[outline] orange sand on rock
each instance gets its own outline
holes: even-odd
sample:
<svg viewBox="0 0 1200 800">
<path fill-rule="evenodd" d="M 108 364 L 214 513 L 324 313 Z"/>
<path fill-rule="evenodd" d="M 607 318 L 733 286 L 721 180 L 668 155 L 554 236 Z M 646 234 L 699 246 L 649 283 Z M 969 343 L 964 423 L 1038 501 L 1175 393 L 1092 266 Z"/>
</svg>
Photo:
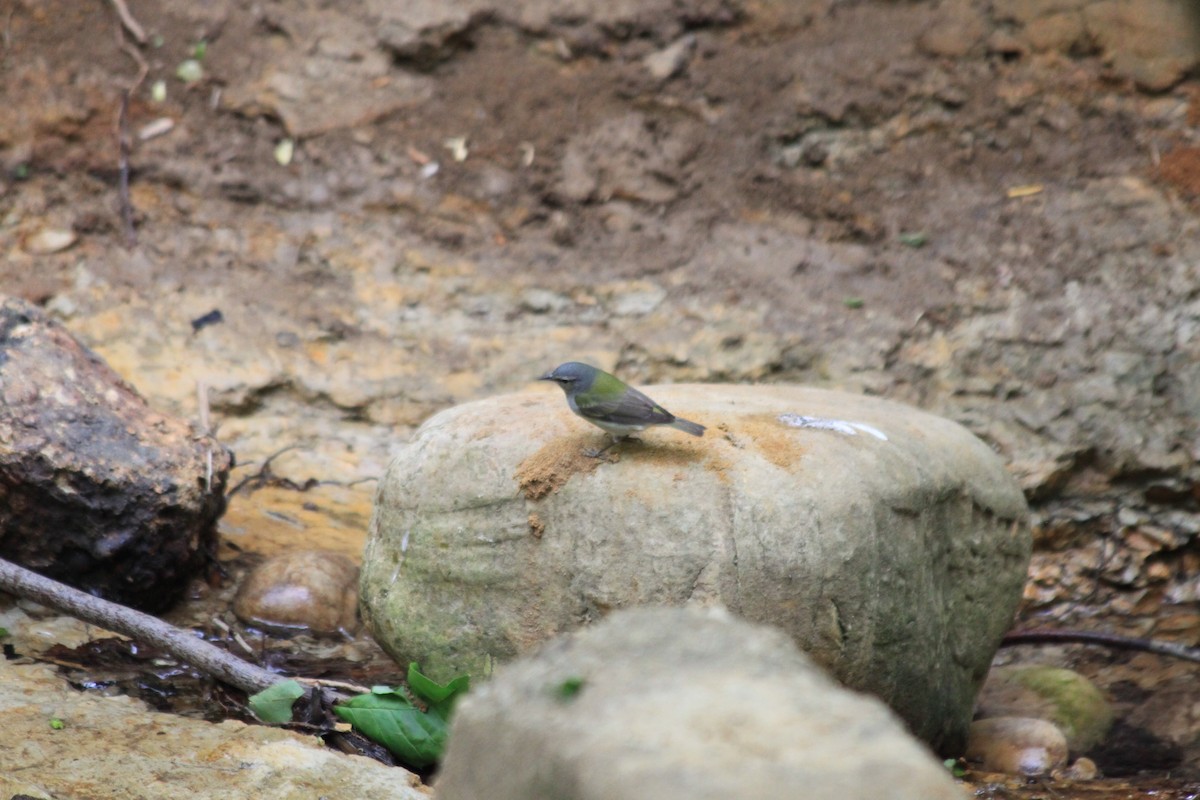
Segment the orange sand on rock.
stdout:
<svg viewBox="0 0 1200 800">
<path fill-rule="evenodd" d="M 801 462 L 804 452 L 797 430 L 779 422 L 773 413 L 742 416 L 711 426 L 703 438 L 681 437 L 666 438 L 671 432 L 650 430 L 639 435 L 639 440 L 622 443 L 612 450 L 614 462 L 627 458 L 665 468 L 680 469 L 702 459 L 704 468 L 714 473 L 723 482 L 728 480 L 727 473 L 733 463 L 727 449 L 752 447 L 771 463 L 783 469 L 792 470 Z M 514 476 L 527 500 L 537 501 L 558 490 L 576 474 L 589 473 L 609 461 L 583 456 L 583 451 L 603 440 L 585 431 L 577 435 L 555 437 L 518 466 Z M 539 528 L 531 516 L 530 525 L 535 534 Z"/>
<path fill-rule="evenodd" d="M 562 487 L 575 474 L 591 472 L 602 463 L 601 459 L 591 458 L 583 455 L 583 450 L 595 445 L 590 441 L 596 437 L 581 436 L 557 436 L 519 464 L 514 475 L 527 499 L 538 500 Z"/>
<path fill-rule="evenodd" d="M 771 463 L 783 469 L 792 469 L 802 458 L 804 450 L 799 441 L 799 430 L 780 422 L 775 414 L 765 413 L 745 416 L 737 419 L 736 432 L 751 442 L 756 449 Z"/>
</svg>

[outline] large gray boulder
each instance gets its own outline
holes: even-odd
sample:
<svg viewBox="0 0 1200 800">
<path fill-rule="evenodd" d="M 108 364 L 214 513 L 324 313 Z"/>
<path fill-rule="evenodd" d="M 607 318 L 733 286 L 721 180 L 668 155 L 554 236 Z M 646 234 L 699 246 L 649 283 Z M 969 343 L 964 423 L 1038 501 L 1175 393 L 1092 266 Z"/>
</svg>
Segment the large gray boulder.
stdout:
<svg viewBox="0 0 1200 800">
<path fill-rule="evenodd" d="M 715 609 L 639 609 L 619 612 L 591 629 L 550 642 L 537 654 L 501 668 L 495 679 L 468 695 L 457 709 L 437 787 L 438 800 L 766 800 L 804 798 L 923 800 L 962 800 L 963 796 L 948 773 L 880 701 L 840 689 L 779 631 L 745 623 Z"/>
<path fill-rule="evenodd" d="M 557 633 L 577 628 L 617 608 L 650 604 L 720 604 L 746 619 L 778 626 L 847 686 L 875 693 L 892 706 L 919 736 L 943 751 L 961 750 L 977 689 L 1021 594 L 1030 547 L 1024 498 L 991 449 L 955 423 L 879 399 L 786 386 L 649 386 L 648 393 L 671 411 L 710 427 L 703 439 L 666 429 L 644 432 L 644 443 L 621 445 L 616 464 L 584 457 L 580 451 L 604 442 L 603 433 L 570 414 L 558 389 L 493 398 L 450 409 L 431 418 L 392 462 L 380 486 L 362 570 L 361 599 L 364 616 L 382 646 L 402 661 L 415 660 L 436 677 L 464 672 L 479 676 Z M 859 427 L 796 427 L 798 414 L 857 423 Z"/>
</svg>

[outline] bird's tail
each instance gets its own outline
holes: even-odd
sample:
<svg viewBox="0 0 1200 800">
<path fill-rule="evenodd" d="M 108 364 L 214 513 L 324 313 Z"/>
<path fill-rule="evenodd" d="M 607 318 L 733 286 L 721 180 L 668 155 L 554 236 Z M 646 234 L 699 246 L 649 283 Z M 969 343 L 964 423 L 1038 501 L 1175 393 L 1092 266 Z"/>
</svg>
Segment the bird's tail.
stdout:
<svg viewBox="0 0 1200 800">
<path fill-rule="evenodd" d="M 705 430 L 705 426 L 680 418 L 676 418 L 670 425 L 670 426 L 687 433 L 696 436 L 703 436 Z"/>
</svg>

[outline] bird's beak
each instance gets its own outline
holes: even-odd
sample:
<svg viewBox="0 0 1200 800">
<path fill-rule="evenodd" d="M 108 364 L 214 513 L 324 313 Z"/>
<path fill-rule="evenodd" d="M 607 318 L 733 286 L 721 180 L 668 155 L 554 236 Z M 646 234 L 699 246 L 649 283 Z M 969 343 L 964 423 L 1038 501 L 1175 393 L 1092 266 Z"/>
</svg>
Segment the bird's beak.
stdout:
<svg viewBox="0 0 1200 800">
<path fill-rule="evenodd" d="M 553 380 L 552 375 L 552 371 L 551 371 L 537 378 L 537 380 L 542 381 L 549 380 Z"/>
</svg>

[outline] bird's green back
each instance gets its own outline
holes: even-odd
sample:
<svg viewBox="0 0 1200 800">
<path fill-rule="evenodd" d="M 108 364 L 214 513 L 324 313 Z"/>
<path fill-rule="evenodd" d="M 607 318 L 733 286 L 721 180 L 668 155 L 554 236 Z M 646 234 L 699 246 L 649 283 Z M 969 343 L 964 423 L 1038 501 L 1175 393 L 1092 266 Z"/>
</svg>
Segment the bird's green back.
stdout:
<svg viewBox="0 0 1200 800">
<path fill-rule="evenodd" d="M 611 374 L 601 370 L 597 370 L 594 380 L 587 391 L 597 393 L 600 397 L 617 396 L 625 392 L 629 387 L 623 381 Z"/>
</svg>

